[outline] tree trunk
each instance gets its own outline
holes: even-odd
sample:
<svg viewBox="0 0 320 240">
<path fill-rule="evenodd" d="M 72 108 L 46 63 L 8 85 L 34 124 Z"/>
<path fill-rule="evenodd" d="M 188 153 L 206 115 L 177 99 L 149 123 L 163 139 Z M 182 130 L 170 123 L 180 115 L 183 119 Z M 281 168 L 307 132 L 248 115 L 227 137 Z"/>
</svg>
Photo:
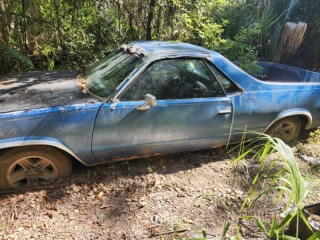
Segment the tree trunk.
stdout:
<svg viewBox="0 0 320 240">
<path fill-rule="evenodd" d="M 21 29 L 22 45 L 21 49 L 20 50 L 24 49 L 24 53 L 27 54 L 28 50 L 27 39 L 27 30 L 26 17 L 25 17 L 27 9 L 25 0 L 21 0 L 22 10 L 22 14 L 23 16 L 20 23 L 21 23 L 20 27 Z"/>
<path fill-rule="evenodd" d="M 152 22 L 154 14 L 154 9 L 156 1 L 157 0 L 150 0 L 149 7 L 149 11 L 147 21 L 146 36 L 146 40 L 152 40 Z"/>
<path fill-rule="evenodd" d="M 159 39 L 161 34 L 160 31 L 161 24 L 162 12 L 162 7 L 160 7 L 159 6 L 157 15 L 156 28 L 156 34 L 158 39 Z"/>
<path fill-rule="evenodd" d="M 11 9 L 8 7 L 9 3 L 5 3 L 5 1 L 1 2 L 0 3 L 0 11 L 2 12 L 0 15 L 0 22 L 2 23 L 0 26 L 1 31 L 2 35 L 2 43 L 5 43 L 3 44 L 8 45 L 9 41 L 9 31 L 10 19 L 8 14 L 6 14 L 7 9 Z"/>
</svg>

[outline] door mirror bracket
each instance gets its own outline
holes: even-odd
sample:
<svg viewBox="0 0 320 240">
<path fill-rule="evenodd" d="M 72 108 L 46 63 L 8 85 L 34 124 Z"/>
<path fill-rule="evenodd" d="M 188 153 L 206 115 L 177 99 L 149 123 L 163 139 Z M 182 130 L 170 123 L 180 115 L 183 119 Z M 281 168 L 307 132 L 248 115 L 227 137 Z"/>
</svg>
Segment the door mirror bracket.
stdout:
<svg viewBox="0 0 320 240">
<path fill-rule="evenodd" d="M 120 101 L 117 99 L 115 99 L 111 101 L 110 108 L 111 110 L 115 110 L 116 106 L 116 104 Z"/>
<path fill-rule="evenodd" d="M 145 102 L 144 104 L 137 107 L 136 109 L 139 110 L 149 110 L 151 106 L 152 107 L 157 105 L 156 97 L 150 94 L 146 94 L 145 97 Z"/>
</svg>

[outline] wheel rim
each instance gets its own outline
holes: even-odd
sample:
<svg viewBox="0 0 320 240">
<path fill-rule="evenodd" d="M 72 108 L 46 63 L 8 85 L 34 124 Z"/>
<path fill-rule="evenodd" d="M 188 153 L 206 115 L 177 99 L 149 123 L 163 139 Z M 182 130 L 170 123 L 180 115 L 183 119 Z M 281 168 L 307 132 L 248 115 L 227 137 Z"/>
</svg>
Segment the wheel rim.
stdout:
<svg viewBox="0 0 320 240">
<path fill-rule="evenodd" d="M 20 187 L 24 185 L 30 186 L 34 186 L 38 185 L 41 180 L 45 180 L 47 181 L 54 180 L 58 178 L 58 172 L 57 168 L 54 163 L 50 160 L 44 157 L 38 156 L 30 156 L 22 158 L 15 161 L 10 167 L 7 172 L 7 180 L 11 187 L 16 188 Z"/>
<path fill-rule="evenodd" d="M 285 142 L 289 142 L 293 140 L 296 132 L 296 127 L 294 123 L 290 122 L 285 122 L 275 128 L 271 134 L 271 136 L 280 138 L 281 139 L 285 141 Z"/>
</svg>

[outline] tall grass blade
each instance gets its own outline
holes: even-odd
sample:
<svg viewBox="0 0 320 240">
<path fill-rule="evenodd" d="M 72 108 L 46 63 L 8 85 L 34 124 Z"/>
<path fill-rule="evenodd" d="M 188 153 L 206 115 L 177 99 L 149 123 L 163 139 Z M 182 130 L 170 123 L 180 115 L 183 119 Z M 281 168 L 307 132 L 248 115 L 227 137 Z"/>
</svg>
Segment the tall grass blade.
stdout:
<svg viewBox="0 0 320 240">
<path fill-rule="evenodd" d="M 261 154 L 260 158 L 260 162 L 264 160 L 268 154 L 270 150 L 271 148 L 272 150 L 272 146 L 271 142 L 267 141 L 269 142 L 265 143 L 262 154 Z"/>
<path fill-rule="evenodd" d="M 279 237 L 279 240 L 299 240 L 299 238 L 294 237 L 286 235 L 281 235 L 283 236 Z"/>
<path fill-rule="evenodd" d="M 239 213 L 241 213 L 245 207 L 247 203 L 249 200 L 250 196 L 248 195 L 247 195 L 243 202 L 239 211 Z"/>
<path fill-rule="evenodd" d="M 305 216 L 303 210 L 302 212 L 301 208 L 299 212 L 301 213 L 299 215 L 302 219 L 307 227 L 308 227 L 311 232 L 313 232 L 313 230 Z"/>
<path fill-rule="evenodd" d="M 266 228 L 264 224 L 260 218 L 255 218 L 255 222 L 256 224 L 260 229 L 261 230 L 265 232 L 267 232 Z"/>
<path fill-rule="evenodd" d="M 276 186 L 278 187 L 273 187 L 266 190 L 259 194 L 252 202 L 249 206 L 250 207 L 252 207 L 258 199 L 264 195 L 265 195 L 274 190 L 279 190 L 290 191 L 290 190 L 286 188 L 281 186 Z"/>
<path fill-rule="evenodd" d="M 232 222 L 228 222 L 225 226 L 223 230 L 222 239 L 224 240 L 226 237 L 226 235 L 230 227 L 231 223 Z"/>
<path fill-rule="evenodd" d="M 269 233 L 269 238 L 272 238 L 274 234 L 276 223 L 276 219 L 277 219 L 275 215 L 272 221 Z"/>
<path fill-rule="evenodd" d="M 204 238 L 207 238 L 206 232 L 203 228 L 202 230 L 202 234 Z"/>
<path fill-rule="evenodd" d="M 237 233 L 237 239 L 239 239 L 240 240 L 242 235 L 241 236 L 241 232 L 240 229 L 238 225 L 235 225 L 235 226 Z"/>
<path fill-rule="evenodd" d="M 306 240 L 319 240 L 320 238 L 320 231 L 318 231 L 315 233 Z"/>
<path fill-rule="evenodd" d="M 253 150 L 251 149 L 248 150 L 235 159 L 232 163 L 232 164 L 236 164 L 239 160 L 241 160 L 246 156 Z"/>
</svg>

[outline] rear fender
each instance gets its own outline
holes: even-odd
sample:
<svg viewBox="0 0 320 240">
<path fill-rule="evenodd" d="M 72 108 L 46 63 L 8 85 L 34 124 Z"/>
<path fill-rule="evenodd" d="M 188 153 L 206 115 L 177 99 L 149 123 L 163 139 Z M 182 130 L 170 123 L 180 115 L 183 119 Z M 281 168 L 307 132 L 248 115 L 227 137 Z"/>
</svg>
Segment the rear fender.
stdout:
<svg viewBox="0 0 320 240">
<path fill-rule="evenodd" d="M 306 117 L 308 121 L 307 122 L 305 126 L 305 130 L 308 130 L 310 127 L 312 123 L 312 117 L 311 113 L 307 110 L 302 108 L 297 108 L 293 109 L 290 109 L 282 112 L 278 114 L 276 118 L 268 125 L 264 131 L 265 132 L 275 123 L 280 120 L 287 117 L 294 116 L 301 116 L 301 115 Z"/>
</svg>

